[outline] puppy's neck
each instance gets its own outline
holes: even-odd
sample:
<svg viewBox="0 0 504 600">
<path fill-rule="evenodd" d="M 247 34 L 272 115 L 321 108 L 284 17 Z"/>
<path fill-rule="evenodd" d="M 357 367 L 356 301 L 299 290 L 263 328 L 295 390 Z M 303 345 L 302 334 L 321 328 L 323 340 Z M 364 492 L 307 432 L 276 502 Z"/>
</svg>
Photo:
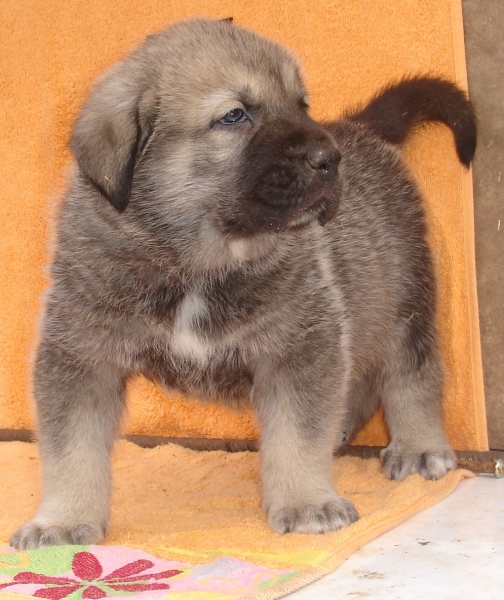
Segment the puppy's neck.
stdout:
<svg viewBox="0 0 504 600">
<path fill-rule="evenodd" d="M 224 235 L 215 227 L 206 222 L 200 229 L 199 238 L 194 246 L 194 254 L 191 258 L 189 268 L 194 271 L 209 273 L 213 272 L 232 271 L 243 268 L 268 269 L 272 261 L 276 263 L 281 260 L 287 251 L 284 235 L 271 232 L 265 232 L 247 237 L 232 237 Z"/>
</svg>

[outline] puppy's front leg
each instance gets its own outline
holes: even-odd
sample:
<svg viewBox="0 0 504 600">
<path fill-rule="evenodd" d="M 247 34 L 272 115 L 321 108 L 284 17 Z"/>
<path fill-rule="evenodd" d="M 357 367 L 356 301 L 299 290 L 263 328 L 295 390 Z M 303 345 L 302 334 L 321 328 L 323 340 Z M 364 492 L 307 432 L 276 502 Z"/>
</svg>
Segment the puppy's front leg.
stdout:
<svg viewBox="0 0 504 600">
<path fill-rule="evenodd" d="M 303 373 L 289 374 L 286 368 L 265 368 L 255 385 L 255 400 L 262 428 L 261 445 L 261 456 L 263 488 L 263 503 L 270 526 L 279 533 L 298 532 L 312 534 L 336 530 L 350 524 L 358 519 L 358 514 L 352 503 L 338 494 L 333 487 L 333 450 L 336 437 L 340 427 L 342 407 L 338 405 L 338 394 L 328 392 L 327 387 L 315 379 L 306 379 Z"/>
<path fill-rule="evenodd" d="M 22 550 L 54 545 L 96 543 L 102 540 L 108 523 L 111 481 L 110 470 L 110 453 L 122 410 L 124 386 L 123 376 L 111 365 L 91 363 L 76 355 L 71 355 L 50 342 L 42 342 L 37 358 L 35 377 L 35 392 L 37 404 L 39 439 L 43 477 L 43 500 L 34 518 L 19 529 L 11 538 L 11 545 Z"/>
</svg>

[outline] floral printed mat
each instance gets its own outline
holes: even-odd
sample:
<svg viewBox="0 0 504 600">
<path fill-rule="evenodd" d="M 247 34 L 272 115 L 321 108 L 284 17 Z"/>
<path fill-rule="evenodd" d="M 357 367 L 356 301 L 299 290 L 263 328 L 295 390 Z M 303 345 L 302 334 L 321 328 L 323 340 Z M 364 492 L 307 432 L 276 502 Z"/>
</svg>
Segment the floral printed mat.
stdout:
<svg viewBox="0 0 504 600">
<path fill-rule="evenodd" d="M 169 600 L 231 600 L 252 596 L 283 583 L 299 572 L 290 569 L 276 570 L 239 560 L 223 557 L 204 565 L 195 565 L 156 558 L 142 551 L 114 546 L 62 546 L 21 552 L 17 552 L 10 547 L 0 547 L 0 600 L 6 591 L 11 595 L 58 600 L 100 599 L 104 598 L 154 600 L 165 598 Z"/>
</svg>

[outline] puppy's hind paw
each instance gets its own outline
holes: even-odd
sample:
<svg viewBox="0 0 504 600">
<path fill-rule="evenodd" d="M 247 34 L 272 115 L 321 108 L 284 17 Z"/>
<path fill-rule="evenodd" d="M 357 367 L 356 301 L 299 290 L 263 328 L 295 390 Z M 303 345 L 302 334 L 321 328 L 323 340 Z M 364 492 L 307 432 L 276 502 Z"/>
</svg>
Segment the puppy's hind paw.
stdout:
<svg viewBox="0 0 504 600">
<path fill-rule="evenodd" d="M 43 525 L 34 521 L 30 521 L 24 525 L 15 533 L 10 537 L 10 545 L 19 550 L 30 550 L 50 546 L 71 544 L 76 545 L 83 545 L 96 544 L 103 540 L 105 532 L 105 528 L 100 526 L 87 524 L 78 524 L 73 526 L 67 527 L 56 525 Z"/>
<path fill-rule="evenodd" d="M 309 504 L 298 506 L 288 506 L 268 511 L 268 521 L 273 530 L 281 534 L 295 532 L 309 534 L 319 534 L 340 529 L 358 520 L 359 516 L 353 504 L 342 496 L 319 504 Z"/>
<path fill-rule="evenodd" d="M 416 473 L 428 480 L 438 480 L 445 476 L 448 472 L 457 468 L 457 461 L 455 455 L 450 449 L 433 451 L 417 452 L 402 452 L 398 450 L 387 448 L 381 452 L 381 457 L 384 473 L 389 479 L 396 480 L 403 480 L 408 476 Z"/>
</svg>

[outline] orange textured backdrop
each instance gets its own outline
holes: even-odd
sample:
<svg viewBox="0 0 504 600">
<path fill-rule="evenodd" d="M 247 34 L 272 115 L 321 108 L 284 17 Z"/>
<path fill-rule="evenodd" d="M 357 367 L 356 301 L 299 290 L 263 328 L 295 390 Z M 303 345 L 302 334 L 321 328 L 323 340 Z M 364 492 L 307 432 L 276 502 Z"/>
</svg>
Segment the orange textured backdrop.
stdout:
<svg viewBox="0 0 504 600">
<path fill-rule="evenodd" d="M 0 179 L 2 186 L 0 204 L 0 428 L 33 428 L 34 420 L 30 400 L 30 360 L 36 339 L 41 297 L 48 282 L 43 268 L 48 262 L 51 219 L 65 186 L 70 157 L 66 144 L 70 129 L 94 78 L 148 35 L 172 22 L 192 16 L 229 17 L 287 45 L 301 58 L 311 99 L 312 111 L 317 118 L 336 118 L 344 108 L 362 102 L 384 84 L 403 75 L 428 72 L 450 78 L 465 87 L 466 79 L 460 0 L 410 0 L 406 2 L 344 0 L 259 0 L 245 4 L 222 0 L 71 0 L 3 0 L 0 6 L 2 33 L 0 53 Z M 452 445 L 459 449 L 483 449 L 487 447 L 475 280 L 471 176 L 457 163 L 450 132 L 434 125 L 416 134 L 406 150 L 407 159 L 426 196 L 440 279 L 442 346 L 449 373 L 444 399 L 446 425 Z M 251 414 L 234 414 L 214 406 L 203 406 L 176 395 L 171 398 L 141 378 L 131 382 L 128 391 L 130 413 L 124 424 L 127 433 L 188 437 L 257 438 L 257 429 Z M 379 415 L 359 437 L 358 443 L 384 444 L 387 437 Z"/>
</svg>

